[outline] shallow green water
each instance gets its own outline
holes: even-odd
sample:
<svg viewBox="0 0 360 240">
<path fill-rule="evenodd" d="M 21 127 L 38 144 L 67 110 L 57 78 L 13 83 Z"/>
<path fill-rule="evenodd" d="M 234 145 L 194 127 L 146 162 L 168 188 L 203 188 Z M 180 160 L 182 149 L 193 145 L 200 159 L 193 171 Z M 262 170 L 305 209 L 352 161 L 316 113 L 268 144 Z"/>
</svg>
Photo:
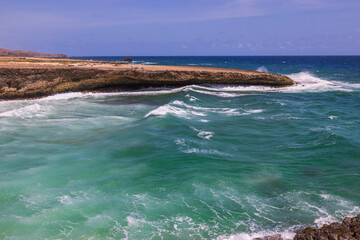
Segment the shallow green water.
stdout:
<svg viewBox="0 0 360 240">
<path fill-rule="evenodd" d="M 284 89 L 272 89 L 260 87 L 222 86 L 192 86 L 176 89 L 155 89 L 129 93 L 93 94 L 69 93 L 32 101 L 0 102 L 0 239 L 191 239 L 247 239 L 277 232 L 288 238 L 294 236 L 293 232 L 307 226 L 317 226 L 360 213 L 360 107 L 358 82 L 333 81 L 303 72 L 290 76 L 303 84 Z"/>
</svg>

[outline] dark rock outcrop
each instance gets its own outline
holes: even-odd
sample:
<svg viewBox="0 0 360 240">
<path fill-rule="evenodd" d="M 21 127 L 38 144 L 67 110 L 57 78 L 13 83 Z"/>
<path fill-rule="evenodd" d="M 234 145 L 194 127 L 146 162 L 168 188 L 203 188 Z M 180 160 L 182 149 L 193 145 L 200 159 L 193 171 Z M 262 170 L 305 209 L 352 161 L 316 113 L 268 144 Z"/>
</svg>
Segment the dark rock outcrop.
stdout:
<svg viewBox="0 0 360 240">
<path fill-rule="evenodd" d="M 127 63 L 133 62 L 133 59 L 128 57 L 124 59 L 123 62 L 129 62 Z"/>
<path fill-rule="evenodd" d="M 360 240 L 360 214 L 356 217 L 350 218 L 345 218 L 342 223 L 336 222 L 329 225 L 324 225 L 319 229 L 309 227 L 300 232 L 297 233 L 294 240 Z"/>
</svg>

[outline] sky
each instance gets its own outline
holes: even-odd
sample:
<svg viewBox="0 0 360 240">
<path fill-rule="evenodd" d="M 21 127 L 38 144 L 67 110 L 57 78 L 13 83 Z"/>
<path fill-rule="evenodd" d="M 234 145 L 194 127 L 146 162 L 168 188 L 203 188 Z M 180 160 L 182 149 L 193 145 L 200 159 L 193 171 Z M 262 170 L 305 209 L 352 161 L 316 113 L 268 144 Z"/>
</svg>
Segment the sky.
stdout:
<svg viewBox="0 0 360 240">
<path fill-rule="evenodd" d="M 61 53 L 71 56 L 168 56 L 263 55 L 360 55 L 360 0 L 70 0 L 0 0 L 0 47 L 12 50 L 27 50 L 51 53 Z"/>
</svg>

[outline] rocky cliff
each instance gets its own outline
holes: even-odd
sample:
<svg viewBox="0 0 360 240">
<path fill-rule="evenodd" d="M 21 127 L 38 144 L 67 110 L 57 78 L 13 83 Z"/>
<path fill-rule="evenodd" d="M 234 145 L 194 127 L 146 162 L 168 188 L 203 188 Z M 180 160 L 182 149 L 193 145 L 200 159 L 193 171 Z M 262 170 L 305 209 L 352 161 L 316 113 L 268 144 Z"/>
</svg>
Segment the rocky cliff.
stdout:
<svg viewBox="0 0 360 240">
<path fill-rule="evenodd" d="M 0 58 L 0 99 L 15 99 L 34 98 L 46 96 L 58 93 L 81 91 L 114 91 L 136 89 L 147 87 L 157 87 L 168 86 L 177 87 L 192 84 L 228 84 L 261 85 L 279 87 L 292 85 L 294 81 L 287 77 L 277 74 L 263 73 L 243 70 L 208 68 L 172 66 L 146 66 L 122 64 L 110 62 L 100 62 L 73 60 L 61 60 L 17 59 L 9 59 L 1 63 Z"/>
</svg>

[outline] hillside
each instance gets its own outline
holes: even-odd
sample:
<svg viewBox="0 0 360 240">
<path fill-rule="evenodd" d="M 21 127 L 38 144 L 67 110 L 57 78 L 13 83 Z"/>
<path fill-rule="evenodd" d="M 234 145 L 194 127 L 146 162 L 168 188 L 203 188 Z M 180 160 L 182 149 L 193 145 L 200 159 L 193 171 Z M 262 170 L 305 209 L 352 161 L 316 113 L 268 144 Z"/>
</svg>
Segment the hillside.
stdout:
<svg viewBox="0 0 360 240">
<path fill-rule="evenodd" d="M 57 54 L 41 53 L 30 51 L 24 51 L 18 50 L 14 51 L 1 48 L 0 49 L 0 57 L 29 57 L 48 58 L 66 58 L 66 55 L 62 54 Z"/>
</svg>

